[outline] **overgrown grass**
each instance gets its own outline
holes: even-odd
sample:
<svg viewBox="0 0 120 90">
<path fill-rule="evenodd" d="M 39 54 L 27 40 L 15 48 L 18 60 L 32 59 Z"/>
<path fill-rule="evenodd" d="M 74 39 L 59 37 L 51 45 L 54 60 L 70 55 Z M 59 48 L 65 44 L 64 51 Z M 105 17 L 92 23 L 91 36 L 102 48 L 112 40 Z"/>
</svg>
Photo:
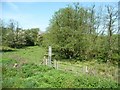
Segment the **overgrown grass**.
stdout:
<svg viewBox="0 0 120 90">
<path fill-rule="evenodd" d="M 13 60 L 3 59 L 2 63 L 3 63 L 2 69 L 3 75 L 3 83 L 2 81 L 3 88 L 7 88 L 5 87 L 12 88 L 37 88 L 35 87 L 44 88 L 116 88 L 117 86 L 117 85 L 114 81 L 101 78 L 102 77 L 95 77 L 88 75 L 82 74 L 78 76 L 74 75 L 74 74 L 58 70 L 55 69 L 51 67 L 49 67 L 42 65 L 37 65 L 33 63 L 28 63 L 22 64 L 22 65 L 17 67 L 13 67 L 14 63 L 16 63 L 16 60 Z"/>
<path fill-rule="evenodd" d="M 59 67 L 58 69 L 60 70 L 56 70 L 52 68 L 45 66 L 41 65 L 41 63 L 43 59 L 44 54 L 47 53 L 45 49 L 42 47 L 35 46 L 33 47 L 28 47 L 21 49 L 15 49 L 11 51 L 7 51 L 3 53 L 2 54 L 2 58 L 0 61 L 2 64 L 3 83 L 3 87 L 24 87 L 29 88 L 33 87 L 46 88 L 58 87 L 67 88 L 90 88 L 107 87 L 109 88 L 110 87 L 114 88 L 117 87 L 117 76 L 114 76 L 115 72 L 118 69 L 117 66 L 114 66 L 109 64 L 97 63 L 95 60 L 93 61 L 82 62 L 74 60 L 58 60 Z M 89 72 L 90 73 L 85 73 L 81 72 L 81 68 L 84 72 L 84 70 L 87 65 Z M 18 66 L 14 68 L 15 63 L 17 63 Z M 95 75 L 91 74 L 91 72 L 94 72 L 95 70 Z"/>
<path fill-rule="evenodd" d="M 5 46 L 0 46 L 0 52 L 3 52 L 1 51 L 6 52 L 14 51 L 16 49 Z"/>
<path fill-rule="evenodd" d="M 38 64 L 42 61 L 43 58 L 46 51 L 44 50 L 46 49 L 36 46 L 32 47 L 28 47 L 21 49 L 15 49 L 15 51 L 9 52 L 9 51 L 2 54 L 2 58 L 5 59 L 13 59 L 19 61 L 23 62 L 21 63 L 32 62 Z"/>
<path fill-rule="evenodd" d="M 87 66 L 88 74 L 94 76 L 99 76 L 107 79 L 111 79 L 117 82 L 118 82 L 118 68 L 117 64 L 116 66 L 112 64 L 104 63 L 98 63 L 96 60 L 84 61 L 79 62 L 81 61 L 71 60 L 72 61 L 61 60 L 63 61 L 59 60 L 59 69 L 66 71 L 71 72 L 75 74 L 76 73 L 77 74 L 86 73 L 86 68 Z"/>
</svg>

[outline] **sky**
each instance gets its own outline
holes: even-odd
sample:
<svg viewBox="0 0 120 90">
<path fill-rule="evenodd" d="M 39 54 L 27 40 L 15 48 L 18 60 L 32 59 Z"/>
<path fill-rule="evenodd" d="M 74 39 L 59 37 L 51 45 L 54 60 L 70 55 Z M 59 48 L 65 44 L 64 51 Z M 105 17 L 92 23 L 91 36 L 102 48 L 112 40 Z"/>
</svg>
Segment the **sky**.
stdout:
<svg viewBox="0 0 120 90">
<path fill-rule="evenodd" d="M 3 1 L 2 4 L 2 12 L 1 16 L 3 20 L 8 21 L 9 19 L 13 19 L 19 23 L 20 27 L 22 27 L 24 29 L 36 28 L 40 28 L 41 31 L 46 31 L 46 29 L 49 25 L 50 21 L 49 21 L 52 17 L 53 16 L 55 11 L 57 11 L 61 8 L 63 8 L 67 6 L 68 4 L 72 5 L 74 3 L 72 2 L 14 2 L 14 0 L 12 0 L 12 3 L 11 1 L 10 3 L 11 0 L 8 1 L 10 2 L 7 1 Z M 80 2 L 80 5 L 87 7 L 93 5 L 94 3 L 97 7 L 98 6 L 107 4 L 114 5 L 118 3 L 114 1 L 114 3 L 108 2 L 93 2 L 95 3 L 89 2 Z M 119 0 L 116 0 L 117 2 Z"/>
</svg>

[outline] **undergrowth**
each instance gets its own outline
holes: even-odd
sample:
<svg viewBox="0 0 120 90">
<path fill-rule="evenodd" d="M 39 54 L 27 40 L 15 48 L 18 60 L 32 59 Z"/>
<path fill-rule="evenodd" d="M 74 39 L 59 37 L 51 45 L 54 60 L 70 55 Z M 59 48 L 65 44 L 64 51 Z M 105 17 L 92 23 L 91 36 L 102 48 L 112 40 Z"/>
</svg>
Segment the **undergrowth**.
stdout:
<svg viewBox="0 0 120 90">
<path fill-rule="evenodd" d="M 37 65 L 33 63 L 23 63 L 23 64 L 19 66 L 19 62 L 17 67 L 13 67 L 16 62 L 16 60 L 8 59 L 3 59 L 2 62 L 2 69 L 3 75 L 2 87 L 5 88 L 39 88 L 37 87 L 42 88 L 117 88 L 117 83 L 113 82 L 115 81 L 110 80 L 95 76 L 91 76 L 86 74 L 82 74 L 78 76 L 77 76 L 74 74 L 68 72 L 57 70 L 51 67 L 49 67 L 42 65 Z"/>
</svg>

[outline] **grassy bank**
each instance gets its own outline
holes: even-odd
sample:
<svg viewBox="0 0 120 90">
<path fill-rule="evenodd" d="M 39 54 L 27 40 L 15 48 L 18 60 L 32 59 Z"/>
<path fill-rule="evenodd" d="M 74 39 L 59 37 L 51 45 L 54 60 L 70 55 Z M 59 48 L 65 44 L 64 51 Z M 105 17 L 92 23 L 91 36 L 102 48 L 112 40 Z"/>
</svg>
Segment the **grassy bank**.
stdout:
<svg viewBox="0 0 120 90">
<path fill-rule="evenodd" d="M 37 88 L 35 87 L 44 88 L 76 88 L 112 88 L 110 87 L 115 88 L 117 87 L 117 85 L 114 81 L 106 79 L 102 79 L 104 78 L 93 76 L 95 77 L 85 74 L 77 75 L 67 72 L 59 70 L 54 69 L 43 65 L 37 65 L 33 63 L 29 63 L 23 64 L 20 66 L 15 68 L 14 66 L 13 68 L 14 63 L 16 63 L 16 60 L 5 60 L 4 58 L 3 63 L 2 71 L 3 73 L 3 87 L 16 88 L 16 87 L 23 88 Z"/>
<path fill-rule="evenodd" d="M 15 49 L 10 51 L 9 49 L 9 51 L 5 51 L 2 55 L 2 58 L 5 59 L 11 59 L 19 61 L 23 63 L 29 62 L 33 62 L 34 63 L 39 64 L 42 60 L 46 51 L 44 50 L 46 49 L 36 46 L 32 47 L 28 47 L 20 49 Z"/>
<path fill-rule="evenodd" d="M 54 69 L 54 68 L 42 65 L 41 63 L 43 59 L 43 57 L 46 52 L 46 50 L 45 49 L 41 47 L 36 46 L 34 47 L 29 47 L 21 49 L 17 49 L 10 51 L 3 52 L 2 56 L 2 60 L 0 60 L 2 64 L 2 69 L 3 79 L 2 83 L 3 87 L 16 87 L 33 88 L 37 87 L 42 88 L 47 88 L 45 87 L 52 88 L 54 87 L 58 88 L 62 87 L 63 88 L 101 88 L 111 88 L 109 87 L 116 88 L 117 86 L 117 72 L 115 77 L 115 75 L 114 75 L 118 68 L 116 66 L 103 63 L 97 63 L 96 61 L 92 61 L 82 62 L 74 60 L 57 60 L 59 65 L 59 66 L 58 70 Z M 87 65 L 89 73 L 85 73 L 84 70 Z M 15 64 L 17 64 L 17 67 L 14 67 Z"/>
</svg>

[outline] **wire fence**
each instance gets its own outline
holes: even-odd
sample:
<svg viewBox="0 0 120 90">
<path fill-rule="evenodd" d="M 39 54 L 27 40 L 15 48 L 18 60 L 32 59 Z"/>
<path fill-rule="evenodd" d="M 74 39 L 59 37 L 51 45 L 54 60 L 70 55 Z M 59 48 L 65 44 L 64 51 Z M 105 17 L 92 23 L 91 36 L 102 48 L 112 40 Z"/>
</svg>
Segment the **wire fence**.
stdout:
<svg viewBox="0 0 120 90">
<path fill-rule="evenodd" d="M 111 79 L 117 82 L 118 82 L 118 69 L 110 71 L 109 70 L 109 69 L 105 67 L 105 68 L 100 71 L 100 70 L 95 67 L 87 66 L 88 65 L 84 66 L 76 66 L 73 64 L 69 64 L 71 65 L 67 64 L 67 65 L 62 63 L 63 62 L 58 61 L 54 59 L 50 62 L 52 63 L 50 63 L 48 58 L 44 57 L 42 64 L 45 65 L 52 67 L 56 68 L 54 69 L 62 70 L 63 71 L 72 73 L 76 75 L 85 74 L 92 76 L 99 76 L 107 79 Z"/>
</svg>

